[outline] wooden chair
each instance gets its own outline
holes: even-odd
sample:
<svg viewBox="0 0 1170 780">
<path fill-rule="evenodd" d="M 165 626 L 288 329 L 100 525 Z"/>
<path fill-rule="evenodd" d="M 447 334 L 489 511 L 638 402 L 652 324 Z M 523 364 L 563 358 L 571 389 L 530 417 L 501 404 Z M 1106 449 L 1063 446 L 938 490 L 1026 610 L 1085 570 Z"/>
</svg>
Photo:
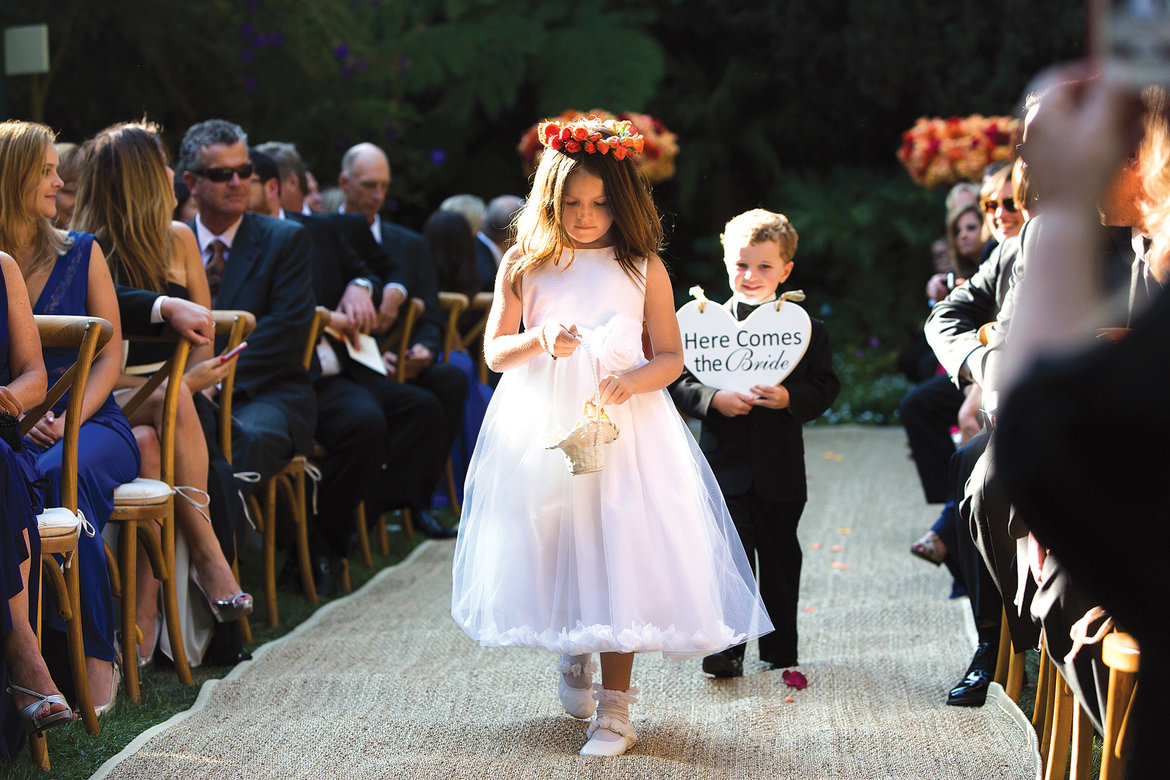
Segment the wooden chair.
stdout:
<svg viewBox="0 0 1170 780">
<path fill-rule="evenodd" d="M 411 298 L 408 304 L 400 314 L 398 320 L 388 334 L 382 339 L 381 350 L 394 352 L 398 357 L 396 369 L 390 378 L 401 383 L 406 381 L 406 370 L 404 356 L 409 350 L 415 324 L 425 308 L 424 302 L 417 298 Z M 377 518 L 376 526 L 378 533 L 379 545 L 382 555 L 389 555 L 389 543 L 385 524 L 381 518 Z M 401 512 L 403 529 L 409 541 L 414 541 L 413 525 L 409 510 L 404 508 Z M 368 535 L 359 529 L 358 539 L 364 562 L 369 559 Z M 359 522 L 360 528 L 365 528 L 364 507 Z M 363 538 L 367 539 L 363 547 Z"/>
<path fill-rule="evenodd" d="M 1001 620 L 1001 627 L 996 670 L 994 679 L 1003 687 L 1010 698 L 1018 703 L 1022 689 L 1025 665 L 1026 651 L 1017 652 L 1012 643 L 1005 607 Z"/>
<path fill-rule="evenodd" d="M 470 303 L 469 309 L 480 314 L 479 318 L 465 331 L 460 334 L 462 346 L 470 350 L 477 359 L 479 379 L 482 384 L 487 384 L 489 371 L 485 360 L 483 346 L 483 339 L 490 310 L 494 300 L 494 292 L 481 292 L 476 294 Z"/>
<path fill-rule="evenodd" d="M 1100 780 L 1123 780 L 1128 752 L 1128 739 L 1131 732 L 1130 717 L 1140 663 L 1140 648 L 1132 636 L 1122 632 L 1115 632 L 1104 637 L 1102 655 L 1104 663 L 1110 668 L 1105 718 L 1105 730 Z"/>
<path fill-rule="evenodd" d="M 440 305 L 447 314 L 444 330 L 444 341 L 443 345 L 444 361 L 449 363 L 452 352 L 463 348 L 464 343 L 458 329 L 459 318 L 470 304 L 468 297 L 460 293 L 446 292 L 439 292 Z M 458 498 L 451 457 L 448 455 L 444 469 L 450 507 L 457 516 L 461 514 L 461 506 Z"/>
<path fill-rule="evenodd" d="M 241 310 L 212 310 L 216 336 L 227 336 L 224 354 L 236 347 L 254 330 L 256 323 L 253 313 Z M 237 360 L 231 366 L 227 375 L 221 383 L 218 398 L 219 413 L 217 419 L 218 429 L 217 440 L 226 460 L 231 464 L 232 450 L 231 413 Z M 242 639 L 245 643 L 251 643 L 253 639 L 249 619 L 245 615 L 237 621 L 240 627 Z M 231 562 L 233 574 L 240 583 L 239 564 L 238 557 Z"/>
<path fill-rule="evenodd" d="M 268 625 L 275 628 L 279 623 L 276 587 L 275 553 L 276 545 L 276 513 L 278 492 L 289 508 L 295 531 L 296 547 L 304 596 L 315 607 L 319 601 L 312 575 L 308 536 L 307 498 L 306 475 L 310 463 L 305 455 L 297 454 L 280 471 L 267 481 L 260 491 L 264 497 L 263 509 L 255 495 L 249 497 L 249 504 L 263 537 L 263 564 Z M 323 328 L 329 322 L 329 310 L 317 306 L 302 353 L 303 366 L 309 367 Z"/>
<path fill-rule="evenodd" d="M 191 344 L 168 329 L 165 335 L 156 339 L 135 339 L 147 341 L 165 341 L 175 344 L 172 356 L 141 385 L 122 407 L 126 415 L 131 417 L 165 380 L 166 384 L 159 435 L 161 459 L 160 480 L 139 478 L 116 489 L 110 522 L 119 526 L 117 559 L 110 570 L 112 590 L 121 599 L 123 679 L 127 695 L 136 703 L 140 699 L 136 624 L 137 558 L 138 540 L 142 542 L 155 576 L 162 583 L 164 600 L 163 610 L 176 672 L 184 685 L 193 685 L 182 638 L 175 573 L 174 460 L 176 419 L 181 392 L 186 392 L 183 379 Z"/>
<path fill-rule="evenodd" d="M 82 633 L 77 551 L 82 524 L 77 505 L 78 485 L 77 471 L 81 407 L 92 363 L 98 352 L 110 339 L 114 330 L 108 321 L 95 317 L 53 316 L 35 315 L 42 347 L 78 349 L 77 361 L 49 390 L 43 403 L 28 412 L 20 424 L 21 433 L 26 435 L 66 391 L 71 391 L 67 406 L 62 446 L 61 507 L 46 508 L 38 517 L 41 557 L 40 575 L 37 582 L 36 634 L 39 642 L 42 636 L 41 606 L 45 579 L 53 592 L 58 614 L 65 621 L 68 651 L 75 688 L 75 703 L 88 733 L 97 735 L 100 730 L 89 689 Z M 30 738 L 30 750 L 34 764 L 47 771 L 50 767 L 44 732 Z M 53 556 L 62 556 L 61 563 Z"/>
</svg>

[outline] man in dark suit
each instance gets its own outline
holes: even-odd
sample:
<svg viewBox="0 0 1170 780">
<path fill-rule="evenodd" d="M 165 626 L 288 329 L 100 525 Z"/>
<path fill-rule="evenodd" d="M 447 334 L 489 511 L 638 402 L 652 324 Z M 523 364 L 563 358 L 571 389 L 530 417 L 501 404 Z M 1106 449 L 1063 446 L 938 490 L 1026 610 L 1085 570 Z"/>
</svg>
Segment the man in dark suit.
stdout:
<svg viewBox="0 0 1170 780">
<path fill-rule="evenodd" d="M 476 258 L 476 268 L 483 284 L 482 290 L 490 292 L 494 289 L 495 276 L 504 254 L 514 241 L 513 219 L 523 204 L 523 199 L 513 195 L 500 195 L 490 201 L 485 212 L 482 227 L 477 233 L 475 246 Z"/>
<path fill-rule="evenodd" d="M 351 148 L 343 157 L 338 183 L 345 195 L 345 213 L 360 213 L 365 217 L 369 232 L 385 252 L 373 260 L 384 264 L 374 269 L 383 279 L 401 278 L 412 296 L 422 300 L 426 309 L 415 325 L 414 342 L 402 359 L 406 361 L 406 374 L 410 383 L 427 391 L 437 398 L 442 408 L 442 425 L 434 432 L 443 453 L 431 466 L 437 477 L 412 497 L 403 496 L 394 485 L 380 484 L 371 499 L 375 506 L 389 508 L 405 505 L 426 518 L 438 480 L 462 423 L 463 409 L 468 393 L 468 380 L 458 367 L 438 361 L 442 345 L 443 313 L 439 303 L 437 276 L 421 235 L 383 219 L 379 214 L 390 183 L 390 167 L 384 152 L 373 144 L 363 143 Z M 387 352 L 386 360 L 392 368 L 399 356 Z M 388 328 L 384 312 L 379 327 Z"/>
<path fill-rule="evenodd" d="M 314 308 L 309 263 L 310 241 L 305 231 L 295 224 L 246 212 L 251 174 L 246 135 L 238 125 L 222 120 L 208 120 L 192 126 L 184 136 L 176 168 L 200 204 L 200 212 L 192 222 L 210 280 L 213 308 L 250 310 L 258 322 L 238 360 L 233 401 L 233 468 L 255 472 L 264 480 L 272 476 L 297 453 L 310 454 L 316 415 L 315 398 L 300 356 L 308 334 Z M 240 489 L 254 491 L 257 483 L 244 483 Z"/>
</svg>

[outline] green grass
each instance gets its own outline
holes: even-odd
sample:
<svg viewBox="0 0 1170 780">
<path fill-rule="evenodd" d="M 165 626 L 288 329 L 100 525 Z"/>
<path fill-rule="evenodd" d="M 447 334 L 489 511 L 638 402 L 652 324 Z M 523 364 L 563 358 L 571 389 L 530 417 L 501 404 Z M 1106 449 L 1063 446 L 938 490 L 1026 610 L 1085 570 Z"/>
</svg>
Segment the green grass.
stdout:
<svg viewBox="0 0 1170 780">
<path fill-rule="evenodd" d="M 43 780 L 47 778 L 87 778 L 142 732 L 189 708 L 195 701 L 203 681 L 224 678 L 234 667 L 198 667 L 191 670 L 195 685 L 181 685 L 173 669 L 151 666 L 140 671 L 141 701 L 129 702 L 122 689 L 113 710 L 100 718 L 101 734 L 88 735 L 79 720 L 45 732 L 52 770 L 44 772 L 32 766 L 27 745 L 13 763 L 0 765 L 0 778 Z M 256 607 L 250 621 L 254 641 L 244 648 L 252 653 L 265 643 L 283 636 L 310 617 L 316 609 L 300 594 L 278 591 L 279 627 L 268 628 L 263 595 L 261 561 L 258 551 L 249 551 L 241 563 L 241 577 L 244 587 L 254 595 Z M 402 532 L 391 531 L 389 556 L 380 556 L 375 534 L 371 533 L 374 568 L 365 568 L 356 554 L 349 562 L 351 583 L 355 591 L 382 569 L 402 561 L 423 537 L 416 537 L 416 543 L 408 542 Z M 439 511 L 436 516 L 445 524 L 453 524 L 454 518 L 448 511 Z M 283 554 L 277 554 L 277 571 L 283 563 Z M 321 599 L 322 606 L 332 599 Z"/>
</svg>

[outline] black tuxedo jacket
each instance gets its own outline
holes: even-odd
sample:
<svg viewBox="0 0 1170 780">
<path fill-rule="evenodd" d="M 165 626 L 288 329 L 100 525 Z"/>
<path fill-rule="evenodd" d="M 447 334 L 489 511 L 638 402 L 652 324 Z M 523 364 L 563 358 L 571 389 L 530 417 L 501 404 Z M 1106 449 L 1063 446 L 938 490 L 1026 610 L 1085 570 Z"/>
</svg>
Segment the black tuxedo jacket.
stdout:
<svg viewBox="0 0 1170 780">
<path fill-rule="evenodd" d="M 732 496 L 746 493 L 754 486 L 756 495 L 768 500 L 802 502 L 807 500 L 802 424 L 817 417 L 830 407 L 840 390 L 840 382 L 832 367 L 832 357 L 827 330 L 821 321 L 812 318 L 810 344 L 802 359 L 781 384 L 789 391 L 789 408 L 776 410 L 756 407 L 746 415 L 726 417 L 709 407 L 717 389 L 700 383 L 687 369 L 669 389 L 676 405 L 683 414 L 702 419 L 700 447 L 706 456 L 723 492 Z"/>
<path fill-rule="evenodd" d="M 382 282 L 375 272 L 366 264 L 343 234 L 340 222 L 329 217 L 286 212 L 286 218 L 304 226 L 308 232 L 312 247 L 310 264 L 316 304 L 332 309 L 336 308 L 349 283 L 356 278 L 367 278 L 375 290 L 380 290 Z M 370 235 L 370 243 L 376 245 Z"/>
<path fill-rule="evenodd" d="M 229 253 L 215 303 L 216 309 L 240 309 L 252 312 L 256 318 L 256 328 L 247 338 L 248 348 L 241 353 L 236 371 L 234 403 L 244 403 L 259 398 L 283 410 L 298 451 L 310 453 L 316 414 L 313 391 L 301 359 L 314 311 L 310 257 L 311 245 L 307 232 L 295 223 L 249 212 L 244 214 Z M 216 349 L 222 349 L 222 337 Z"/>
<path fill-rule="evenodd" d="M 115 284 L 115 288 L 123 334 L 127 337 L 136 336 L 151 336 L 158 335 L 162 330 L 162 325 L 151 324 L 151 314 L 155 300 L 159 297 L 161 293 Z"/>
<path fill-rule="evenodd" d="M 444 318 L 438 298 L 439 287 L 436 270 L 431 262 L 425 241 L 421 234 L 380 218 L 381 224 L 382 247 L 385 251 L 384 267 L 373 269 L 386 279 L 401 279 L 410 296 L 420 298 L 425 305 L 425 311 L 415 324 L 413 343 L 421 344 L 437 356 L 441 349 Z"/>
</svg>

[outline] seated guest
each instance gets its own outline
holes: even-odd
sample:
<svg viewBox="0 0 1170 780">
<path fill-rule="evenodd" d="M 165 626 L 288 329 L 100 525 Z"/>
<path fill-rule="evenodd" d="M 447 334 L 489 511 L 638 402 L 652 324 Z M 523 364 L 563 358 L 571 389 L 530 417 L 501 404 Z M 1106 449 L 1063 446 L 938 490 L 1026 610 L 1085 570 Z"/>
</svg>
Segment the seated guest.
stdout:
<svg viewBox="0 0 1170 780">
<path fill-rule="evenodd" d="M 470 231 L 468 222 L 459 212 L 441 209 L 432 213 L 424 224 L 423 233 L 431 260 L 438 278 L 439 290 L 461 293 L 471 298 L 480 290 L 481 283 L 476 266 L 474 234 Z"/>
<path fill-rule="evenodd" d="M 490 201 L 487 206 L 482 227 L 476 235 L 476 266 L 483 283 L 482 290 L 491 292 L 494 288 L 494 279 L 503 255 L 515 241 L 515 219 L 524 203 L 522 198 L 512 195 L 500 195 Z"/>
<path fill-rule="evenodd" d="M 155 125 L 132 123 L 109 126 L 85 144 L 80 167 L 75 225 L 94 233 L 116 280 L 134 287 L 210 305 L 207 283 L 193 233 L 186 225 L 171 220 L 172 173 Z M 175 499 L 175 514 L 178 521 L 176 540 L 177 591 L 186 656 L 192 666 L 201 664 L 216 621 L 234 620 L 252 611 L 251 596 L 242 593 L 210 521 L 182 492 Z M 224 379 L 232 364 L 219 361 L 209 344 L 192 348 L 184 381 L 187 392 L 180 394 L 175 435 L 174 484 L 191 488 L 199 498 L 207 495 L 209 455 L 192 396 Z M 158 586 L 145 553 L 138 556 L 136 619 L 144 639 L 138 655 L 143 663 L 152 657 L 157 637 Z M 158 479 L 159 462 L 145 454 L 158 452 L 164 390 L 160 388 L 129 418 L 143 455 L 143 477 Z M 170 357 L 171 344 L 131 343 L 126 360 L 128 367 L 157 364 Z M 123 374 L 118 386 L 135 389 L 145 381 L 140 377 Z M 163 651 L 170 657 L 169 637 L 163 640 Z"/>
<path fill-rule="evenodd" d="M 355 510 L 389 458 L 403 471 L 390 473 L 393 479 L 422 479 L 409 463 L 425 445 L 432 426 L 439 423 L 439 406 L 423 390 L 398 384 L 351 358 L 343 341 L 331 335 L 322 335 L 311 371 L 318 410 L 318 422 L 314 437 L 323 447 L 321 488 L 310 537 L 314 555 L 314 574 L 324 596 L 336 591 L 341 573 L 341 559 L 347 558 Z M 255 148 L 250 151 L 254 167 L 250 209 L 270 215 L 280 214 L 305 226 L 312 240 L 311 263 L 316 304 L 331 308 L 330 328 L 342 339 L 355 339 L 377 321 L 370 291 L 380 283 L 344 241 L 335 223 L 327 218 L 303 215 L 299 209 L 282 209 L 282 179 L 276 159 Z M 285 158 L 296 150 L 281 149 Z"/>
<path fill-rule="evenodd" d="M 1027 518 L 1030 531 L 1029 560 L 1043 575 L 1050 552 L 1095 602 L 1109 611 L 1119 627 L 1135 636 L 1141 647 L 1141 665 L 1127 730 L 1133 751 L 1127 770 L 1132 777 L 1161 777 L 1165 772 L 1163 743 L 1170 715 L 1164 703 L 1170 692 L 1170 659 L 1163 608 L 1169 594 L 1161 554 L 1170 540 L 1165 514 L 1165 475 L 1170 465 L 1165 442 L 1170 433 L 1170 416 L 1161 379 L 1166 378 L 1170 328 L 1170 297 L 1162 293 L 1134 323 L 1134 330 L 1115 344 L 1101 344 L 1096 329 L 1112 319 L 1097 297 L 1094 206 L 1128 156 L 1141 132 L 1141 104 L 1132 92 L 1106 79 L 1082 80 L 1083 70 L 1061 73 L 1072 79 L 1051 88 L 1043 118 L 1034 122 L 1025 153 L 1031 175 L 1043 199 L 1045 224 L 1059 227 L 1042 233 L 1019 286 L 1006 354 L 1006 399 L 998 415 L 999 469 L 1006 494 Z M 1170 143 L 1165 135 L 1143 159 L 1151 265 L 1158 267 L 1166 253 L 1170 208 Z"/>
<path fill-rule="evenodd" d="M 29 484 L 35 477 L 32 461 L 24 451 L 16 419 L 44 398 L 46 377 L 37 331 L 19 267 L 9 256 L 0 252 L 0 498 L 0 586 L 3 590 L 0 610 L 0 761 L 14 760 L 27 733 L 68 722 L 73 716 L 44 663 L 29 617 L 29 574 L 33 557 L 39 557 L 35 528 L 39 497 Z"/>
<path fill-rule="evenodd" d="M 246 212 L 252 171 L 245 132 L 236 124 L 213 118 L 190 127 L 183 139 L 177 168 L 199 204 L 199 212 L 192 223 L 208 282 L 212 306 L 221 309 L 243 309 L 256 315 L 256 326 L 238 360 L 233 401 L 232 465 L 241 472 L 255 472 L 266 481 L 298 453 L 310 454 L 316 413 L 313 391 L 300 357 L 314 312 L 309 260 L 310 242 L 306 231 L 294 223 Z M 244 481 L 238 486 L 247 495 L 256 492 L 260 483 Z"/>
<path fill-rule="evenodd" d="M 10 121 L 0 125 L 0 202 L 21 206 L 6 209 L 7 219 L 0 222 L 0 244 L 10 250 L 20 267 L 35 314 L 90 315 L 104 318 L 113 325 L 113 337 L 95 358 L 84 395 L 78 457 L 78 506 L 88 524 L 80 538 L 78 556 L 81 585 L 81 613 L 88 680 L 95 710 L 103 714 L 113 706 L 117 683 L 114 665 L 114 615 L 101 533 L 113 509 L 113 490 L 136 477 L 140 469 L 139 454 L 130 426 L 111 393 L 120 374 L 121 340 L 117 299 L 105 259 L 92 234 L 72 231 L 67 234 L 51 226 L 56 210 L 55 194 L 61 185 L 51 130 L 38 124 Z M 66 396 L 31 429 L 25 443 L 36 459 L 37 472 L 50 480 L 47 504 L 60 505 Z M 65 373 L 77 358 L 75 350 L 44 349 L 44 359 L 51 382 Z M 63 624 L 47 603 L 43 611 L 55 642 L 64 642 Z"/>
<path fill-rule="evenodd" d="M 383 268 L 373 268 L 383 279 L 402 278 L 410 295 L 421 299 L 426 306 L 414 329 L 414 343 L 401 359 L 405 361 L 405 373 L 409 382 L 433 394 L 439 401 L 443 410 L 442 424 L 435 432 L 437 457 L 427 464 L 429 473 L 434 475 L 434 481 L 421 485 L 410 496 L 403 492 L 403 486 L 383 482 L 376 485 L 370 499 L 373 506 L 388 509 L 404 506 L 425 517 L 431 508 L 432 496 L 459 430 L 468 391 L 466 378 L 457 367 L 437 361 L 442 342 L 443 317 L 438 298 L 438 283 L 434 268 L 428 257 L 425 239 L 420 235 L 386 220 L 379 215 L 390 184 L 390 166 L 384 152 L 373 144 L 363 143 L 349 149 L 343 157 L 339 185 L 346 195 L 345 212 L 363 214 L 373 238 L 385 251 Z M 399 356 L 390 352 L 383 354 L 389 370 L 395 370 Z"/>
</svg>

